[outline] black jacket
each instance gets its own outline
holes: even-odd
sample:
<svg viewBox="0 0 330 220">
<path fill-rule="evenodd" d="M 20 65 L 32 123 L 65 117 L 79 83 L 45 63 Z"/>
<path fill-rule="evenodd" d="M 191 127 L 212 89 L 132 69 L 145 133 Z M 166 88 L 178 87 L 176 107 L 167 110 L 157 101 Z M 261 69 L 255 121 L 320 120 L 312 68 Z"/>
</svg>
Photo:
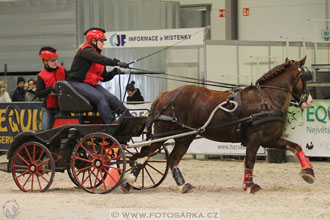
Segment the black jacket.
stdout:
<svg viewBox="0 0 330 220">
<path fill-rule="evenodd" d="M 141 94 L 140 89 L 139 91 L 138 87 L 132 96 L 128 96 L 127 99 L 127 103 L 130 104 L 140 104 L 138 103 L 133 103 L 136 102 L 144 102 L 144 99 L 142 95 Z"/>
<path fill-rule="evenodd" d="M 26 91 L 23 89 L 21 89 L 17 87 L 13 92 L 11 98 L 13 102 L 23 102 L 25 101 L 25 97 Z"/>
<path fill-rule="evenodd" d="M 74 58 L 71 67 L 70 72 L 67 79 L 69 81 L 75 81 L 82 82 L 86 79 L 86 75 L 91 66 L 93 62 L 103 65 L 115 66 L 118 65 L 118 60 L 114 59 L 108 58 L 100 54 L 101 52 L 94 44 L 90 43 L 89 43 L 93 48 L 89 47 L 84 48 L 83 50 L 79 49 Z M 103 78 L 103 82 L 111 80 L 117 73 L 116 69 L 108 73 L 105 67 L 102 76 Z M 94 47 L 96 51 L 93 49 Z"/>
</svg>

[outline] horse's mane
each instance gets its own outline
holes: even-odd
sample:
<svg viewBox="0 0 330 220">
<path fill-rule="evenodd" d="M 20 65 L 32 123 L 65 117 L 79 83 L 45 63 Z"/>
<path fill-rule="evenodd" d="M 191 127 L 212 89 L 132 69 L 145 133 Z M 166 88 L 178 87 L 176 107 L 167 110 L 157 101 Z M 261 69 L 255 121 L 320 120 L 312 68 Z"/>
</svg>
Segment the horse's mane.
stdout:
<svg viewBox="0 0 330 220">
<path fill-rule="evenodd" d="M 256 81 L 256 84 L 261 84 L 268 81 L 278 75 L 286 70 L 290 65 L 293 61 L 289 61 L 291 62 L 287 62 L 277 66 L 272 69 L 266 73 L 260 78 Z"/>
</svg>

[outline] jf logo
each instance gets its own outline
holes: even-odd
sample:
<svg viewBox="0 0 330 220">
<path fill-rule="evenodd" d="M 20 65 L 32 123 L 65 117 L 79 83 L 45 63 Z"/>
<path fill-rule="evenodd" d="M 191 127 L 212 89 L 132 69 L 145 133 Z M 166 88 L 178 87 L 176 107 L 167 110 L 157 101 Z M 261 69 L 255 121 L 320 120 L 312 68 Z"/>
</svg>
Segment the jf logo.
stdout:
<svg viewBox="0 0 330 220">
<path fill-rule="evenodd" d="M 124 46 L 126 42 L 126 34 L 122 34 L 118 35 L 115 33 L 111 35 L 110 38 L 110 45 L 114 47 L 117 47 Z"/>
</svg>

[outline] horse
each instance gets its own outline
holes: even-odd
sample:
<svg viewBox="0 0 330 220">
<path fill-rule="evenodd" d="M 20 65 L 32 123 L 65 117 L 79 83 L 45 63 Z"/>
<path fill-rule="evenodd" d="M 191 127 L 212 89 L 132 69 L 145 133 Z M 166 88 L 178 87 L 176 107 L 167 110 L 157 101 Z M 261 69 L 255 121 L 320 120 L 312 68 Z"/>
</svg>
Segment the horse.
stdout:
<svg viewBox="0 0 330 220">
<path fill-rule="evenodd" d="M 243 189 L 249 193 L 254 193 L 261 190 L 260 186 L 253 182 L 253 171 L 257 152 L 260 147 L 269 148 L 275 148 L 289 150 L 297 156 L 301 164 L 302 169 L 300 174 L 307 183 L 314 183 L 313 167 L 299 145 L 287 140 L 282 137 L 287 115 L 287 110 L 292 100 L 296 101 L 301 109 L 310 107 L 313 100 L 308 90 L 306 82 L 312 78 L 311 72 L 304 67 L 306 56 L 298 62 L 286 58 L 284 63 L 275 67 L 258 79 L 255 84 L 236 91 L 216 91 L 201 87 L 192 85 L 181 87 L 171 91 L 160 94 L 152 104 L 147 120 L 146 127 L 148 131 L 148 136 L 157 139 L 157 135 L 162 136 L 202 128 L 198 134 L 203 137 L 214 141 L 225 142 L 240 142 L 246 147 L 245 168 L 243 182 Z M 174 147 L 168 158 L 168 162 L 179 191 L 183 193 L 188 192 L 194 188 L 191 184 L 185 181 L 181 172 L 178 167 L 179 163 L 197 134 L 175 138 Z M 143 147 L 139 153 L 135 155 L 135 164 L 130 174 L 125 175 L 126 182 L 122 183 L 127 192 L 136 179 L 147 157 L 161 147 L 164 141 Z M 210 118 L 208 126 L 202 125 Z M 214 111 L 221 102 L 221 108 Z M 213 117 L 208 117 L 214 113 Z M 152 135 L 152 125 L 154 130 Z"/>
</svg>

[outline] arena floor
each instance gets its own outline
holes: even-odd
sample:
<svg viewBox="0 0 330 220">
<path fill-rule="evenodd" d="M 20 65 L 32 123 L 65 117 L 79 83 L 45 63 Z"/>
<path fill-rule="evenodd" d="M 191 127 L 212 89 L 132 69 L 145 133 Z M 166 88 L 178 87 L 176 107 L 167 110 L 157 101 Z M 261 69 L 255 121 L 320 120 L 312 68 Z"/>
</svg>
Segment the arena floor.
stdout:
<svg viewBox="0 0 330 220">
<path fill-rule="evenodd" d="M 140 191 L 132 191 L 128 194 L 123 194 L 119 189 L 109 194 L 103 195 L 93 195 L 76 188 L 65 173 L 56 173 L 53 184 L 46 193 L 23 193 L 17 187 L 9 173 L 0 172 L 1 185 L 0 190 L 0 205 L 2 206 L 8 201 L 15 200 L 19 207 L 19 213 L 16 219 L 110 219 L 109 210 L 113 208 L 150 208 L 201 209 L 205 208 L 210 209 L 220 210 L 220 220 L 235 219 L 268 219 L 273 220 L 284 219 L 330 219 L 330 163 L 324 162 L 313 162 L 316 175 L 315 183 L 311 185 L 304 182 L 298 174 L 300 170 L 300 164 L 296 163 L 273 164 L 260 161 L 256 163 L 254 180 L 263 188 L 262 194 L 250 195 L 242 190 L 243 166 L 243 161 L 230 161 L 210 160 L 206 161 L 194 160 L 183 160 L 180 166 L 186 180 L 196 187 L 192 193 L 182 194 L 176 191 L 175 183 L 170 174 L 161 186 L 155 189 Z M 0 219 L 6 219 L 1 210 Z M 2 155 L 1 161 L 7 160 Z"/>
</svg>

